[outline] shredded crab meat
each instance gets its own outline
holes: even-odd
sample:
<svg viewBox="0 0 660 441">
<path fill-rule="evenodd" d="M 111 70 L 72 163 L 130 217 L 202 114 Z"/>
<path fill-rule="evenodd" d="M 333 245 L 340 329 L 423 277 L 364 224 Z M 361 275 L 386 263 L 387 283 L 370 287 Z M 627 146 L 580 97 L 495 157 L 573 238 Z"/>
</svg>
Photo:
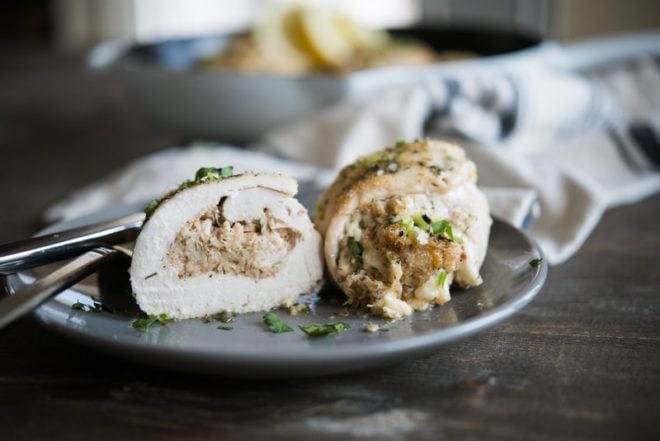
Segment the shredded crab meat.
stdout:
<svg viewBox="0 0 660 441">
<path fill-rule="evenodd" d="M 300 232 L 287 226 L 280 220 L 276 218 L 266 208 L 260 218 L 247 221 L 231 222 L 222 216 L 222 201 L 219 205 L 204 212 L 197 218 L 186 223 L 178 232 L 166 255 L 167 263 L 177 269 L 179 278 L 183 279 L 202 275 L 227 274 L 241 275 L 255 279 L 272 277 L 278 273 L 286 262 L 286 258 L 302 236 Z"/>
</svg>

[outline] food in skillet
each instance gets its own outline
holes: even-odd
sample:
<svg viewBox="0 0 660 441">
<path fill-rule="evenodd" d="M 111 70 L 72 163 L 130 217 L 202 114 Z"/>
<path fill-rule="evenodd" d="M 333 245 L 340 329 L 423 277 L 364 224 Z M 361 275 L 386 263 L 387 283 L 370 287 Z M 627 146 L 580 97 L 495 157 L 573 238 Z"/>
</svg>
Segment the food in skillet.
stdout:
<svg viewBox="0 0 660 441">
<path fill-rule="evenodd" d="M 284 74 L 305 74 L 315 72 L 348 72 L 356 70 L 383 66 L 427 63 L 438 59 L 438 55 L 423 42 L 410 38 L 396 38 L 384 31 L 368 29 L 358 25 L 346 16 L 329 5 L 317 2 L 278 2 L 265 9 L 262 19 L 258 20 L 252 32 L 234 37 L 221 53 L 203 60 L 202 65 L 209 69 Z"/>
<path fill-rule="evenodd" d="M 450 286 L 468 287 L 481 284 L 480 268 L 485 256 L 492 221 L 487 201 L 476 185 L 477 176 L 475 164 L 467 158 L 463 149 L 456 145 L 437 140 L 427 139 L 408 143 L 400 142 L 394 146 L 359 159 L 342 170 L 336 180 L 320 197 L 317 206 L 316 225 L 324 236 L 324 251 L 327 268 L 333 280 L 347 295 L 349 305 L 368 308 L 373 314 L 391 318 L 398 318 L 450 300 Z"/>
<path fill-rule="evenodd" d="M 306 210 L 294 197 L 297 192 L 296 180 L 275 174 L 247 173 L 233 175 L 232 167 L 200 169 L 193 181 L 188 181 L 159 201 L 154 201 L 147 209 L 148 217 L 136 241 L 130 272 L 132 287 L 139 307 L 148 314 L 164 314 L 173 319 L 196 318 L 223 312 L 232 313 L 266 310 L 274 307 L 293 305 L 300 294 L 309 292 L 321 281 L 323 268 L 320 236 L 311 223 Z"/>
</svg>

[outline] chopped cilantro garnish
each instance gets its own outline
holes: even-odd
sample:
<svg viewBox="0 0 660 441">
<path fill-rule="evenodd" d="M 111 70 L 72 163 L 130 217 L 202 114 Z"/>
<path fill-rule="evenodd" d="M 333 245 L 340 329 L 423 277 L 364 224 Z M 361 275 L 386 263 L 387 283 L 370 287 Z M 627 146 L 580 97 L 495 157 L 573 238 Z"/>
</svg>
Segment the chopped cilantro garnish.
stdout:
<svg viewBox="0 0 660 441">
<path fill-rule="evenodd" d="M 401 148 L 405 146 L 406 145 L 406 141 L 404 140 L 397 140 L 396 144 L 395 142 L 395 147 L 397 148 Z"/>
<path fill-rule="evenodd" d="M 293 330 L 289 325 L 279 318 L 276 314 L 272 312 L 268 312 L 263 316 L 263 320 L 266 325 L 271 332 L 275 333 L 292 332 Z"/>
<path fill-rule="evenodd" d="M 354 237 L 350 236 L 347 241 L 347 245 L 349 250 L 354 257 L 361 257 L 362 255 L 363 249 L 361 245 L 358 241 L 356 241 Z"/>
<path fill-rule="evenodd" d="M 437 284 L 442 288 L 444 288 L 447 276 L 447 274 L 445 270 L 440 270 L 437 280 Z"/>
<path fill-rule="evenodd" d="M 454 235 L 453 230 L 451 223 L 447 220 L 440 220 L 438 221 L 433 221 L 431 224 L 432 233 L 435 235 L 439 235 L 445 239 L 459 243 L 463 243 L 462 239 L 459 238 Z"/>
<path fill-rule="evenodd" d="M 144 211 L 147 217 L 150 217 L 159 205 L 161 200 L 157 199 L 153 199 L 148 203 L 144 209 Z"/>
<path fill-rule="evenodd" d="M 529 264 L 532 268 L 535 268 L 539 266 L 543 260 L 542 258 L 535 258 L 530 261 Z"/>
<path fill-rule="evenodd" d="M 161 314 L 149 315 L 143 318 L 137 319 L 132 323 L 132 327 L 139 330 L 144 331 L 148 330 L 148 328 L 155 324 L 163 325 L 167 325 L 174 320 L 167 315 L 168 314 L 162 313 Z"/>
<path fill-rule="evenodd" d="M 299 327 L 303 332 L 309 336 L 314 337 L 327 335 L 333 333 L 337 333 L 346 331 L 350 329 L 350 325 L 346 323 L 340 322 L 332 322 L 334 323 L 321 324 L 317 324 L 299 325 Z"/>
<path fill-rule="evenodd" d="M 216 328 L 217 329 L 226 331 L 233 330 L 233 327 L 229 325 L 221 325 Z"/>
</svg>

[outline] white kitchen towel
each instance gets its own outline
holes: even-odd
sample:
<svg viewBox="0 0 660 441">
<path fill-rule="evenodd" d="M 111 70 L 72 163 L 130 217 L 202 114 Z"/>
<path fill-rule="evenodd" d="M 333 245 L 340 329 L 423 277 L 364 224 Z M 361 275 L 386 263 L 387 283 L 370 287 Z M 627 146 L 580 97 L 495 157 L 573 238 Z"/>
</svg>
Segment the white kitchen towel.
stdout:
<svg viewBox="0 0 660 441">
<path fill-rule="evenodd" d="M 333 169 L 338 168 L 359 156 L 400 139 L 412 139 L 428 135 L 459 137 L 478 167 L 480 185 L 506 188 L 490 199 L 495 213 L 501 212 L 509 193 L 515 201 L 515 190 L 535 190 L 540 206 L 539 220 L 530 227 L 530 233 L 539 242 L 551 264 L 563 262 L 578 249 L 598 222 L 604 210 L 615 205 L 634 202 L 660 190 L 660 32 L 597 40 L 566 46 L 552 51 L 551 56 L 530 60 L 522 58 L 485 59 L 457 68 L 449 68 L 421 78 L 418 85 L 384 90 L 357 101 L 343 103 L 268 133 L 260 143 L 264 150 Z"/>
</svg>

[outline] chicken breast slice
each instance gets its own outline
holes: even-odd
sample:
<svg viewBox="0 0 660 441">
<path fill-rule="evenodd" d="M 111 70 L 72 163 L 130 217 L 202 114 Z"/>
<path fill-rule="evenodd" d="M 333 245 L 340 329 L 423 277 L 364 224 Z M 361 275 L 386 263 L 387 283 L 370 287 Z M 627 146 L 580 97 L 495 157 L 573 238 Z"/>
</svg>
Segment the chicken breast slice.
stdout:
<svg viewBox="0 0 660 441">
<path fill-rule="evenodd" d="M 347 295 L 349 304 L 370 309 L 374 314 L 392 318 L 397 318 L 450 300 L 450 284 L 466 287 L 482 284 L 479 271 L 485 257 L 491 223 L 487 200 L 476 185 L 476 167 L 459 146 L 436 140 L 427 139 L 408 143 L 402 143 L 362 158 L 342 170 L 333 184 L 318 200 L 315 221 L 324 238 L 324 253 L 328 270 L 334 281 Z"/>
<path fill-rule="evenodd" d="M 137 302 L 142 310 L 149 314 L 165 313 L 176 319 L 200 317 L 221 312 L 239 313 L 266 310 L 277 306 L 294 304 L 301 293 L 311 292 L 321 280 L 323 269 L 321 239 L 310 220 L 306 210 L 294 197 L 297 191 L 296 181 L 277 174 L 245 174 L 211 180 L 182 188 L 164 199 L 145 223 L 135 245 L 130 272 L 132 286 Z"/>
</svg>

